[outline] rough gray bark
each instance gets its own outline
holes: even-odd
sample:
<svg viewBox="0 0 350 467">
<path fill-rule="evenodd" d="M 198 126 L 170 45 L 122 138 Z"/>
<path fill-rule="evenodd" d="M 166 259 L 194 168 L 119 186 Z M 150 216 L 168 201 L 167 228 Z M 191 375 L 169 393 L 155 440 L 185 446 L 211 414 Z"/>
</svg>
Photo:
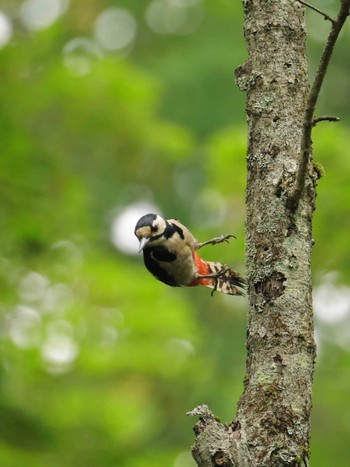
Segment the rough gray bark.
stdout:
<svg viewBox="0 0 350 467">
<path fill-rule="evenodd" d="M 194 429 L 197 437 L 192 453 L 199 467 L 266 467 L 309 466 L 309 448 L 312 380 L 316 350 L 313 335 L 310 260 L 312 241 L 312 217 L 314 209 L 316 184 L 319 174 L 311 159 L 311 131 L 314 125 L 323 120 L 338 121 L 337 117 L 326 116 L 315 118 L 313 114 L 321 86 L 338 36 L 350 12 L 350 0 L 341 0 L 337 17 L 333 18 L 303 0 L 243 0 L 245 15 L 244 31 L 248 47 L 248 61 L 236 70 L 237 83 L 241 89 L 247 92 L 247 112 L 249 125 L 246 238 L 246 257 L 250 307 L 248 319 L 247 346 L 247 371 L 236 417 L 231 424 L 225 425 L 203 404 L 187 414 L 200 417 Z M 331 22 L 331 30 L 312 86 L 309 92 L 307 81 L 306 33 L 303 8 L 304 4 Z"/>
<path fill-rule="evenodd" d="M 308 93 L 306 45 L 306 31 L 303 6 L 293 0 L 245 0 L 244 4 L 245 18 L 244 30 L 249 54 L 247 62 L 236 70 L 237 83 L 247 94 L 247 113 L 249 126 L 246 237 L 246 260 L 250 307 L 248 319 L 247 352 L 247 368 L 243 394 L 240 399 L 235 420 L 229 425 L 224 425 L 214 417 L 206 406 L 199 407 L 189 414 L 200 416 L 200 421 L 196 426 L 197 439 L 192 451 L 199 467 L 228 466 L 308 466 L 312 379 L 315 351 L 313 331 L 310 262 L 312 242 L 312 223 L 317 175 L 310 163 L 301 196 L 296 209 L 288 207 L 288 193 L 295 182 L 299 160 L 304 116 Z"/>
<path fill-rule="evenodd" d="M 244 392 L 239 403 L 235 427 L 247 441 L 250 466 L 285 466 L 308 465 L 313 366 L 315 357 L 313 330 L 310 260 L 312 241 L 312 222 L 317 174 L 310 165 L 298 207 L 294 212 L 288 208 L 288 192 L 295 182 L 300 155 L 304 116 L 308 95 L 306 32 L 303 8 L 298 2 L 253 0 L 245 3 L 245 35 L 249 52 L 248 62 L 238 71 L 238 81 L 247 91 L 247 112 L 249 120 L 246 244 L 246 254 L 250 291 L 250 305 L 247 346 L 248 350 L 247 372 Z"/>
</svg>

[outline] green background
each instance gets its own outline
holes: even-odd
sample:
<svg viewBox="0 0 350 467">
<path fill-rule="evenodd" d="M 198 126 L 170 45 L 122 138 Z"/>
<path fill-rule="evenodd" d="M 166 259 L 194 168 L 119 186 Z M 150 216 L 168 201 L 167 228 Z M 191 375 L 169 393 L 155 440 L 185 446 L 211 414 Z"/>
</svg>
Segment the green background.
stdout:
<svg viewBox="0 0 350 467">
<path fill-rule="evenodd" d="M 159 35 L 147 23 L 156 2 L 137 0 L 74 0 L 65 3 L 67 9 L 50 26 L 32 29 L 23 21 L 23 2 L 0 0 L 0 8 L 13 23 L 12 39 L 0 51 L 0 323 L 0 464 L 5 467 L 194 467 L 189 448 L 194 438 L 192 427 L 196 421 L 185 416 L 186 412 L 204 402 L 227 423 L 232 420 L 242 388 L 245 366 L 246 299 L 214 295 L 206 288 L 173 289 L 155 280 L 145 269 L 133 233 L 132 215 L 156 209 L 167 217 L 180 218 L 201 242 L 222 233 L 235 233 L 237 241 L 203 249 L 203 258 L 227 262 L 244 275 L 245 160 L 246 150 L 245 96 L 235 86 L 233 70 L 247 58 L 242 29 L 243 13 L 239 0 L 162 0 L 156 4 L 171 10 L 170 19 L 158 19 L 156 26 L 169 31 Z M 349 52 L 350 24 L 346 25 L 337 45 L 316 113 L 341 116 L 341 123 L 319 123 L 313 134 L 315 160 L 324 167 L 325 177 L 320 180 L 314 224 L 313 270 L 318 351 L 314 389 L 311 466 L 348 467 L 350 456 L 350 287 L 350 157 Z M 110 7 L 127 10 L 138 26 L 133 41 L 123 50 L 105 50 L 96 37 L 96 19 Z M 308 12 L 310 71 L 312 77 L 330 26 L 321 17 Z M 122 237 L 127 243 L 127 250 L 112 233 L 117 219 L 124 219 Z M 317 5 L 335 15 L 338 1 L 318 1 Z"/>
</svg>

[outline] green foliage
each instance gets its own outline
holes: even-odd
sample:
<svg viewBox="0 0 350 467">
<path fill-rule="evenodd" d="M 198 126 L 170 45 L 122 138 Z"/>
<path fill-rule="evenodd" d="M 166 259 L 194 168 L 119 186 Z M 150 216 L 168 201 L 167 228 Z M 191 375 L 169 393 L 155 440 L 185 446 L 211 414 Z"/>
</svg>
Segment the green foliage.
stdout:
<svg viewBox="0 0 350 467">
<path fill-rule="evenodd" d="M 317 203 L 320 208 L 316 211 L 314 228 L 317 235 L 314 256 L 314 266 L 316 270 L 336 270 L 343 275 L 345 284 L 350 280 L 350 255 L 348 237 L 348 233 L 350 229 L 350 199 L 347 188 L 350 177 L 350 160 L 347 156 L 347 149 L 349 138 L 349 130 L 340 124 L 320 125 L 314 131 L 314 156 L 316 161 L 321 163 L 325 172 L 325 177 L 320 180 Z M 332 226 L 336 229 L 335 233 L 329 234 Z M 336 242 L 334 242 L 334 234 L 336 234 Z M 330 255 L 324 253 L 330 251 Z"/>
<path fill-rule="evenodd" d="M 204 401 L 225 421 L 230 421 L 243 384 L 245 357 L 245 299 L 219 296 L 205 289 L 171 289 L 153 279 L 145 269 L 140 258 L 115 250 L 109 242 L 111 223 L 116 212 L 133 203 L 142 201 L 153 202 L 168 216 L 181 218 L 201 241 L 222 233 L 235 233 L 237 240 L 202 251 L 206 259 L 222 259 L 243 272 L 246 130 L 244 124 L 244 97 L 233 84 L 233 69 L 246 58 L 241 29 L 242 14 L 240 2 L 206 0 L 201 25 L 190 35 L 156 35 L 146 26 L 144 2 L 125 0 L 117 4 L 133 12 L 138 22 L 138 36 L 128 56 L 94 49 L 66 59 L 65 44 L 76 38 L 92 41 L 94 19 L 101 11 L 101 2 L 91 0 L 74 3 L 53 26 L 30 34 L 17 24 L 12 42 L 0 50 L 0 139 L 3 145 L 0 160 L 0 288 L 1 292 L 0 441 L 0 464 L 9 467 L 113 466 L 124 467 L 193 467 L 188 451 L 193 439 L 191 427 L 195 421 L 185 418 L 185 413 Z M 342 123 L 335 125 L 319 124 L 314 131 L 314 160 L 325 168 L 326 177 L 319 181 L 318 208 L 315 219 L 314 269 L 316 286 L 326 272 L 337 270 L 340 282 L 346 283 L 349 275 L 349 159 L 347 155 L 348 129 Z M 349 380 L 349 345 L 342 347 L 335 341 L 322 340 L 315 389 L 314 433 L 312 454 L 315 466 L 348 465 L 346 446 L 349 433 L 347 403 Z M 8 12 L 16 15 L 16 2 L 8 2 Z M 343 96 L 341 110 L 350 115 Z M 104 2 L 103 7 L 116 6 L 114 2 Z M 341 381 L 335 389 L 330 381 Z M 127 235 L 133 237 L 132 225 Z M 326 334 L 330 328 L 319 327 Z"/>
</svg>

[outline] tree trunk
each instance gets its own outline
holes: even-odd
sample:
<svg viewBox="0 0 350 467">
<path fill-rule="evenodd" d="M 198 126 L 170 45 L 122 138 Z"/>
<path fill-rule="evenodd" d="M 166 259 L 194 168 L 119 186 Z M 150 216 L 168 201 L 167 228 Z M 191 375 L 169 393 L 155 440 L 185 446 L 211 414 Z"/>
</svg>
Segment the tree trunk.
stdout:
<svg viewBox="0 0 350 467">
<path fill-rule="evenodd" d="M 247 94 L 247 114 L 249 123 L 246 237 L 246 257 L 250 304 L 247 335 L 247 367 L 243 394 L 240 399 L 235 420 L 229 425 L 222 425 L 205 405 L 197 408 L 189 414 L 201 417 L 195 428 L 197 439 L 192 451 L 199 467 L 227 466 L 307 466 L 309 459 L 309 443 L 312 381 L 315 352 L 313 329 L 310 260 L 312 241 L 312 223 L 317 175 L 310 165 L 301 199 L 296 209 L 288 208 L 288 192 L 294 183 L 299 162 L 304 113 L 308 94 L 306 44 L 306 31 L 303 8 L 298 2 L 275 0 L 244 0 L 245 22 L 244 28 L 249 54 L 247 62 L 236 70 L 237 83 Z"/>
</svg>

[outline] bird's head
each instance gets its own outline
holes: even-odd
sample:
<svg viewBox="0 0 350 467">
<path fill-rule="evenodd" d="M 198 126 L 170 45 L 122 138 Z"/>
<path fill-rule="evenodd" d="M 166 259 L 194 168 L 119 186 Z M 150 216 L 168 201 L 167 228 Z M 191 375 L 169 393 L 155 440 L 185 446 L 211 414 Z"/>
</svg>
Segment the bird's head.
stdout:
<svg viewBox="0 0 350 467">
<path fill-rule="evenodd" d="M 147 214 L 140 218 L 136 225 L 134 233 L 139 240 L 139 252 L 141 252 L 145 247 L 150 240 L 155 240 L 161 237 L 165 230 L 166 226 L 166 221 L 160 216 L 156 214 L 151 213 Z"/>
</svg>

